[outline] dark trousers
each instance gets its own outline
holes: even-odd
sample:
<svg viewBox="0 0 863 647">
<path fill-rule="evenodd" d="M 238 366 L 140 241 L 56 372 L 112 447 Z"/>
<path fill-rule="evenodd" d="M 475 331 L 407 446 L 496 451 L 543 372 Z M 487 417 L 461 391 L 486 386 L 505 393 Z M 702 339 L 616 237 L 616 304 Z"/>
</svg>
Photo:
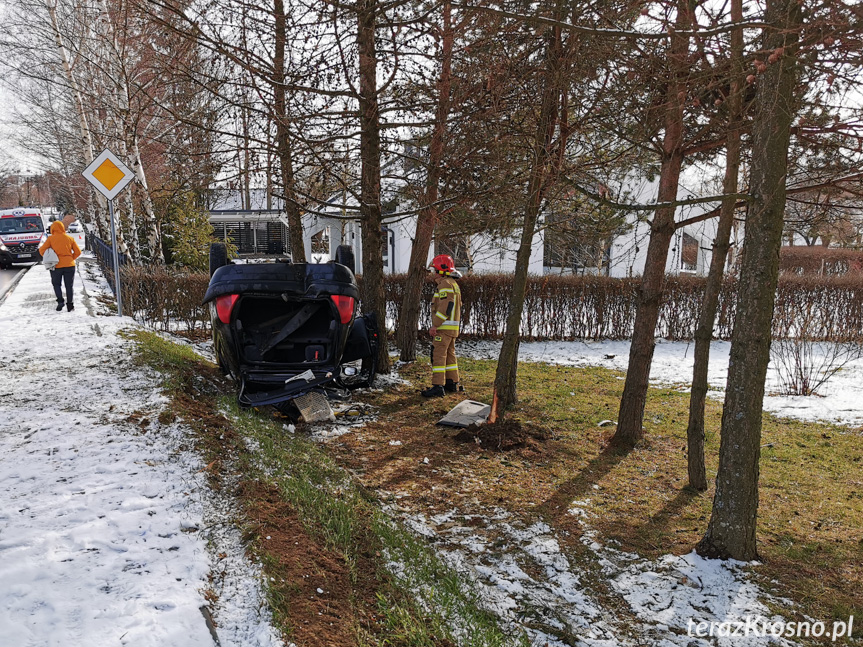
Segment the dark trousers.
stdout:
<svg viewBox="0 0 863 647">
<path fill-rule="evenodd" d="M 75 266 L 56 269 L 50 271 L 53 288 L 59 305 L 63 305 L 64 301 L 61 286 L 61 281 L 65 286 L 68 304 L 74 304 L 73 286 L 75 273 Z"/>
</svg>

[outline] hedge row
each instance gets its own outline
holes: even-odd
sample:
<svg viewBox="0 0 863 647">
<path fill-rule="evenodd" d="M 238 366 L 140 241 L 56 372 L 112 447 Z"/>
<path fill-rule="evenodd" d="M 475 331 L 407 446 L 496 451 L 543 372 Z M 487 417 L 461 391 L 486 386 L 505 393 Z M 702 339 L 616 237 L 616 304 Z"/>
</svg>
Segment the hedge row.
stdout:
<svg viewBox="0 0 863 647">
<path fill-rule="evenodd" d="M 524 339 L 569 340 L 573 339 L 620 340 L 631 337 L 634 322 L 639 279 L 584 276 L 547 276 L 529 278 L 521 330 Z M 781 338 L 802 336 L 823 341 L 841 341 L 859 339 L 863 330 L 863 276 L 851 274 L 837 277 L 784 275 L 778 284 L 774 335 Z M 124 304 L 139 320 L 157 329 L 193 332 L 209 327 L 209 310 L 200 304 L 209 281 L 207 274 L 186 272 L 164 267 L 126 267 L 122 268 Z M 512 277 L 507 275 L 476 275 L 460 279 L 463 302 L 463 335 L 493 340 L 504 333 Z M 693 339 L 705 285 L 705 279 L 688 277 L 668 277 L 656 332 L 657 336 L 673 340 Z M 730 278 L 723 285 L 714 333 L 716 339 L 730 340 L 735 307 L 736 281 Z M 406 276 L 387 276 L 386 285 L 388 325 L 397 325 Z M 420 323 L 426 328 L 431 323 L 430 300 L 435 285 L 430 280 L 425 284 Z"/>
<path fill-rule="evenodd" d="M 199 272 L 191 272 L 166 266 L 141 266 L 123 265 L 120 271 L 124 307 L 124 311 L 130 313 L 139 321 L 157 330 L 194 334 L 209 327 L 209 308 L 201 304 L 209 282 L 209 274 Z"/>
<path fill-rule="evenodd" d="M 842 275 L 850 273 L 863 273 L 863 250 L 843 248 L 834 248 L 818 246 L 782 246 L 780 253 L 780 270 L 787 273 L 812 275 Z"/>
</svg>

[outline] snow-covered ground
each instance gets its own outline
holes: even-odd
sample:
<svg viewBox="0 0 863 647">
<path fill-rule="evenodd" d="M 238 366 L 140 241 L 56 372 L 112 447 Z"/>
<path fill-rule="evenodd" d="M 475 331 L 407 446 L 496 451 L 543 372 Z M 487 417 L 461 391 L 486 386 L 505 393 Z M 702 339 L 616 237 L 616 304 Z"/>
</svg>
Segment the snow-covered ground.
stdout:
<svg viewBox="0 0 863 647">
<path fill-rule="evenodd" d="M 12 647 L 121 645 L 195 647 L 216 645 L 215 632 L 221 645 L 274 647 L 282 644 L 270 623 L 260 585 L 260 569 L 246 559 L 239 535 L 231 522 L 232 504 L 209 490 L 182 422 L 159 424 L 158 414 L 166 405 L 155 376 L 131 363 L 130 343 L 116 333 L 135 324 L 129 319 L 101 315 L 94 295 L 106 287 L 103 278 L 83 262 L 75 283 L 75 312 L 57 311 L 48 273 L 40 265 L 31 268 L 0 308 L 0 522 L 0 645 Z M 216 628 L 208 627 L 207 614 L 215 620 Z"/>
<path fill-rule="evenodd" d="M 580 564 L 568 558 L 554 529 L 541 521 L 528 526 L 503 509 L 486 516 L 474 515 L 455 510 L 430 517 L 391 505 L 388 512 L 404 521 L 413 531 L 434 541 L 438 554 L 467 581 L 483 605 L 515 632 L 525 631 L 532 647 L 678 647 L 789 646 L 795 643 L 771 634 L 773 626 L 787 626 L 784 619 L 768 610 L 767 601 L 790 610 L 791 602 L 768 597 L 749 577 L 742 562 L 706 560 L 693 553 L 650 560 L 603 545 L 588 524 L 593 514 L 589 500 L 577 501 L 569 511 L 586 527 L 582 540 L 593 555 Z M 746 635 L 733 633 L 738 625 L 749 622 L 751 628 Z M 404 573 L 405 565 L 394 564 L 391 568 L 395 574 Z M 609 596 L 618 598 L 619 604 L 609 604 Z M 597 577 L 605 581 L 603 588 L 596 585 Z M 708 634 L 713 623 L 712 639 Z"/>
<path fill-rule="evenodd" d="M 858 393 L 863 379 L 863 358 L 848 363 L 821 388 L 816 396 L 789 396 L 777 395 L 780 389 L 778 376 L 772 360 L 768 369 L 764 409 L 778 416 L 810 421 L 823 421 L 851 426 L 863 426 L 863 401 Z M 571 342 L 524 342 L 520 344 L 519 360 L 571 366 L 599 366 L 626 372 L 630 346 L 629 341 Z M 650 375 L 651 381 L 658 385 L 677 387 L 688 390 L 692 377 L 694 345 L 690 342 L 671 342 L 657 340 Z M 712 342 L 708 378 L 712 397 L 723 399 L 727 376 L 730 342 Z M 480 359 L 497 359 L 500 342 L 464 341 L 457 343 L 457 353 L 462 356 Z"/>
</svg>

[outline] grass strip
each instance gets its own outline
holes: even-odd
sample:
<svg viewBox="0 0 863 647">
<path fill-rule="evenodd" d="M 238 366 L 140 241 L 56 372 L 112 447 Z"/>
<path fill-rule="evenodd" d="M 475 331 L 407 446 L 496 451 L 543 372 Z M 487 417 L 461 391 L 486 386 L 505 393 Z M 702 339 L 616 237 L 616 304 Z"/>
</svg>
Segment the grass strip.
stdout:
<svg viewBox="0 0 863 647">
<path fill-rule="evenodd" d="M 171 398 L 171 418 L 175 413 L 192 428 L 212 482 L 218 488 L 233 478 L 245 513 L 244 530 L 251 554 L 260 561 L 266 576 L 266 591 L 275 621 L 288 640 L 303 644 L 421 647 L 460 645 L 475 647 L 498 647 L 527 644 L 523 637 L 511 637 L 499 627 L 495 616 L 481 607 L 469 584 L 440 560 L 429 546 L 382 512 L 374 495 L 358 486 L 351 475 L 333 461 L 321 447 L 299 433 L 291 433 L 284 422 L 257 411 L 240 409 L 213 365 L 202 360 L 192 349 L 147 331 L 131 330 L 125 334 L 135 342 L 138 362 L 162 373 L 165 393 Z"/>
</svg>

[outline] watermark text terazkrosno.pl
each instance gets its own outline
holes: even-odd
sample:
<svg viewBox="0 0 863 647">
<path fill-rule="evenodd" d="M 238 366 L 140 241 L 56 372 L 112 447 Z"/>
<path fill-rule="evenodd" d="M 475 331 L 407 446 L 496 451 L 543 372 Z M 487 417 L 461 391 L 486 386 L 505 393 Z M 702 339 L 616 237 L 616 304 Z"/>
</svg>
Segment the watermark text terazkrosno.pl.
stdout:
<svg viewBox="0 0 863 647">
<path fill-rule="evenodd" d="M 850 616 L 847 621 L 824 622 L 820 621 L 772 621 L 761 616 L 746 616 L 742 619 L 730 621 L 703 621 L 699 622 L 693 619 L 689 619 L 687 627 L 688 635 L 698 637 L 778 637 L 793 638 L 814 637 L 818 638 L 825 637 L 829 638 L 834 642 L 840 638 L 846 638 L 851 636 L 853 631 L 854 616 Z"/>
</svg>

